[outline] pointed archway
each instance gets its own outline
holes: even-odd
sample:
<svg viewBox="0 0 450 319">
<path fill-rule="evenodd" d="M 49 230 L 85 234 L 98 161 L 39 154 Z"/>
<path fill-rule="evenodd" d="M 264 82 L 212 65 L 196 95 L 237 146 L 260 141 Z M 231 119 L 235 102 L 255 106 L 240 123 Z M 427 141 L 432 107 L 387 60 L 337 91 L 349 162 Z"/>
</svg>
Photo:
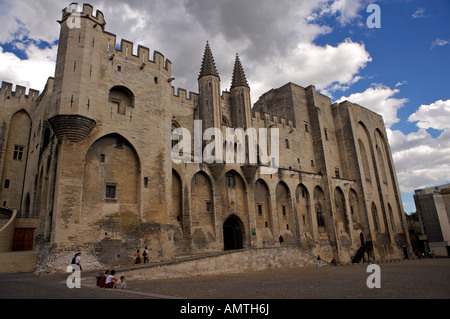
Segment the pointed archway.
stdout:
<svg viewBox="0 0 450 319">
<path fill-rule="evenodd" d="M 237 250 L 243 248 L 243 234 L 244 230 L 242 222 L 236 215 L 232 215 L 225 221 L 223 226 L 224 246 L 224 250 Z"/>
</svg>

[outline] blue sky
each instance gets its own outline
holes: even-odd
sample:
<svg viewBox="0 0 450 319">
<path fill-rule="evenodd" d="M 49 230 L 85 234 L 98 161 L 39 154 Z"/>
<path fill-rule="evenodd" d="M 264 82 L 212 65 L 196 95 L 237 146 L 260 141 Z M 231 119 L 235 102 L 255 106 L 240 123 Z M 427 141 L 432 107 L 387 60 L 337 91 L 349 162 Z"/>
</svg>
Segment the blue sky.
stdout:
<svg viewBox="0 0 450 319">
<path fill-rule="evenodd" d="M 321 92 L 331 97 L 333 101 L 350 100 L 383 115 L 393 155 L 405 211 L 409 213 L 415 211 L 412 194 L 415 189 L 443 184 L 450 181 L 450 0 L 392 0 L 388 1 L 352 0 L 161 0 L 144 1 L 94 0 L 89 2 L 94 8 L 103 11 L 107 23 L 106 30 L 116 34 L 119 40 L 123 38 L 161 52 L 173 63 L 175 87 L 197 92 L 197 78 L 206 41 L 210 43 L 222 81 L 222 90 L 229 89 L 236 52 L 240 55 L 251 88 L 253 104 L 265 91 L 291 82 L 304 86 L 313 84 Z M 0 81 L 7 81 L 42 91 L 48 77 L 53 76 L 59 32 L 57 20 L 61 18 L 61 10 L 71 2 L 59 0 L 0 0 Z M 370 29 L 365 22 L 370 14 L 366 10 L 370 4 L 377 4 L 381 11 L 381 28 Z"/>
</svg>

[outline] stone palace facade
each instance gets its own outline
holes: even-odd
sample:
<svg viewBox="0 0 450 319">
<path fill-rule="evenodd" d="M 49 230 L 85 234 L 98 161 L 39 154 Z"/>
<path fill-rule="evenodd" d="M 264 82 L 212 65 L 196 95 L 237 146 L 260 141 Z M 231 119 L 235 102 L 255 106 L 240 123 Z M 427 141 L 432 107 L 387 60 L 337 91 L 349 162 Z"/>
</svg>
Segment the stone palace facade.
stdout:
<svg viewBox="0 0 450 319">
<path fill-rule="evenodd" d="M 42 93 L 3 82 L 0 91 L 0 202 L 4 216 L 16 210 L 15 234 L 6 250 L 34 249 L 40 251 L 39 264 L 52 259 L 70 260 L 75 251 L 82 251 L 84 259 L 99 265 L 129 264 L 136 250 L 148 246 L 151 261 L 172 260 L 179 256 L 203 254 L 225 250 L 279 245 L 281 235 L 285 245 L 295 245 L 313 254 L 345 263 L 368 258 L 386 260 L 407 256 L 411 248 L 393 161 L 382 117 L 363 107 L 349 102 L 334 103 L 310 86 L 306 88 L 290 83 L 266 93 L 252 106 L 250 96 L 250 89 L 240 58 L 236 56 L 231 87 L 223 92 L 219 73 L 214 63 L 213 51 L 207 42 L 203 59 L 199 58 L 198 94 L 172 87 L 172 63 L 159 52 L 140 46 L 134 55 L 133 43 L 123 40 L 116 47 L 116 36 L 106 31 L 103 13 L 85 4 L 81 13 L 74 4 L 63 10 L 55 76 L 49 79 Z M 248 144 L 234 143 L 236 152 L 244 147 L 245 161 L 213 162 L 173 161 L 173 130 L 180 128 L 195 132 L 195 123 L 202 123 L 203 130 L 210 128 L 274 129 L 279 132 L 278 169 L 269 174 L 261 172 L 268 163 L 248 161 Z"/>
</svg>

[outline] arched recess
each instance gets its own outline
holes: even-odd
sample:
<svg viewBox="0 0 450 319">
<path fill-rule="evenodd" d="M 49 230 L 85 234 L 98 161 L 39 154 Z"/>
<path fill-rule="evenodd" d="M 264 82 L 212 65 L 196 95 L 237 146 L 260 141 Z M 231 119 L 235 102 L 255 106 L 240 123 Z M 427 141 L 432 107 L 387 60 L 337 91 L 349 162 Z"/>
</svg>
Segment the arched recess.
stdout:
<svg viewBox="0 0 450 319">
<path fill-rule="evenodd" d="M 13 115 L 9 123 L 9 128 L 8 137 L 4 136 L 7 142 L 4 154 L 1 154 L 3 161 L 3 167 L 2 178 L 10 181 L 6 188 L 0 183 L 0 196 L 3 205 L 15 210 L 19 210 L 19 215 L 23 217 L 25 214 L 25 196 L 23 189 L 26 168 L 27 164 L 32 122 L 28 113 L 24 110 L 20 110 Z"/>
<path fill-rule="evenodd" d="M 316 186 L 314 190 L 313 197 L 314 195 L 314 207 L 316 219 L 317 224 L 319 233 L 325 233 L 326 231 L 325 214 L 326 214 L 325 207 L 326 209 L 325 200 L 325 196 L 323 191 L 321 187 L 320 186 Z"/>
<path fill-rule="evenodd" d="M 293 236 L 294 228 L 294 224 L 292 216 L 291 200 L 291 196 L 289 188 L 284 181 L 278 183 L 276 190 L 276 199 L 277 215 L 279 227 L 280 234 L 282 235 L 289 236 L 286 238 L 284 238 L 285 242 L 289 242 L 293 243 L 294 239 L 288 237 Z"/>
<path fill-rule="evenodd" d="M 172 194 L 171 211 L 174 224 L 182 228 L 183 222 L 183 217 L 182 210 L 183 204 L 182 181 L 180 175 L 173 168 L 172 173 Z"/>
<path fill-rule="evenodd" d="M 245 227 L 244 227 L 241 219 L 237 215 L 231 214 L 226 220 L 223 225 L 223 234 L 224 250 L 237 250 L 243 248 Z"/>
<path fill-rule="evenodd" d="M 31 202 L 30 195 L 28 192 L 25 197 L 24 206 L 24 217 L 27 218 L 33 217 L 31 215 L 30 207 L 31 209 Z"/>
<path fill-rule="evenodd" d="M 297 211 L 299 218 L 300 230 L 302 233 L 309 234 L 309 237 L 311 237 L 313 233 L 311 210 L 310 195 L 305 185 L 299 184 L 296 189 L 296 203 Z"/>
<path fill-rule="evenodd" d="M 335 203 L 336 213 L 334 217 L 335 222 L 338 226 L 337 230 L 343 231 L 348 234 L 350 234 L 349 218 L 348 217 L 346 203 L 345 196 L 341 188 L 340 187 L 336 187 L 334 193 Z"/>
<path fill-rule="evenodd" d="M 256 227 L 261 238 L 264 242 L 268 243 L 273 241 L 272 220 L 271 208 L 269 187 L 263 179 L 259 179 L 255 182 L 254 191 L 254 195 L 256 218 Z"/>
<path fill-rule="evenodd" d="M 363 225 L 362 226 L 363 220 L 363 219 L 361 215 L 360 203 L 356 192 L 352 187 L 349 192 L 349 197 L 350 215 L 352 219 L 354 226 L 357 229 L 362 229 Z"/>
<path fill-rule="evenodd" d="M 389 216 L 391 223 L 393 233 L 394 232 L 396 231 L 395 221 L 393 211 L 391 206 L 389 202 L 388 205 L 388 210 Z"/>
<path fill-rule="evenodd" d="M 358 143 L 360 151 L 361 159 L 363 167 L 364 177 L 365 181 L 369 183 L 371 183 L 371 176 L 369 163 L 368 156 L 365 145 L 361 139 L 358 139 Z"/>
<path fill-rule="evenodd" d="M 192 227 L 191 231 L 192 235 L 192 244 L 194 249 L 203 250 L 211 248 L 215 241 L 214 215 L 215 215 L 212 183 L 210 177 L 204 172 L 200 171 L 193 176 L 191 183 L 191 221 Z"/>
<path fill-rule="evenodd" d="M 384 184 L 388 184 L 388 180 L 386 170 L 384 157 L 383 155 L 380 147 L 377 147 L 377 157 L 379 168 L 380 173 L 381 171 L 381 176 L 382 181 Z"/>
<path fill-rule="evenodd" d="M 373 202 L 372 201 L 371 209 L 373 225 L 373 229 L 375 232 L 379 232 L 380 231 L 380 227 L 378 215 L 378 211 L 375 203 Z"/>
<path fill-rule="evenodd" d="M 92 145 L 86 154 L 83 183 L 83 213 L 85 216 L 106 215 L 113 215 L 119 213 L 128 213 L 139 217 L 140 181 L 140 160 L 135 149 L 129 141 L 119 134 L 110 134 L 99 139 Z"/>
<path fill-rule="evenodd" d="M 127 111 L 128 108 L 134 108 L 135 104 L 135 97 L 132 91 L 128 88 L 127 87 L 118 85 L 110 89 L 109 96 L 109 102 L 114 104 L 115 106 L 116 104 L 116 110 L 118 114 L 125 115 Z"/>
<path fill-rule="evenodd" d="M 396 226 L 396 220 L 401 222 L 397 225 L 401 225 L 404 229 L 403 218 L 403 214 L 401 213 L 403 210 L 401 206 L 401 199 L 399 195 L 397 181 L 396 179 L 394 166 L 389 150 L 389 145 L 387 139 L 377 127 L 376 132 L 376 136 L 378 148 L 380 148 L 383 155 L 384 165 L 387 175 L 387 183 L 389 187 L 389 194 L 393 196 L 388 200 L 391 202 L 395 202 L 395 205 L 391 206 L 392 214 L 391 220 L 392 228 L 394 232 L 398 229 Z"/>
<path fill-rule="evenodd" d="M 230 214 L 235 214 L 243 220 L 247 222 L 248 218 L 247 199 L 247 195 L 245 182 L 241 175 L 235 170 L 229 170 L 225 175 L 225 188 L 222 189 L 222 207 L 223 215 L 226 216 Z"/>
<path fill-rule="evenodd" d="M 172 222 L 174 226 L 174 239 L 175 249 L 177 254 L 181 254 L 186 251 L 187 247 L 184 235 L 185 228 L 183 214 L 183 200 L 182 181 L 180 176 L 176 170 L 172 169 L 172 183 L 171 187 L 172 191 L 170 213 L 172 217 Z"/>
</svg>

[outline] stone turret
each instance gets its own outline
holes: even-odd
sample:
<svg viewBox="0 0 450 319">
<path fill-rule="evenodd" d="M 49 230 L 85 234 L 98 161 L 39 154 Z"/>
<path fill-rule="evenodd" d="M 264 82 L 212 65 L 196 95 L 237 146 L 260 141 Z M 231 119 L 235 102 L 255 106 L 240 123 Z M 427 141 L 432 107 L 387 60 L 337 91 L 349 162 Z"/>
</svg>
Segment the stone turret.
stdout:
<svg viewBox="0 0 450 319">
<path fill-rule="evenodd" d="M 214 128 L 221 128 L 221 114 L 220 101 L 221 95 L 220 78 L 216 67 L 211 49 L 208 42 L 207 42 L 198 82 L 199 86 L 199 115 L 201 120 L 203 120 L 203 129 Z"/>
<path fill-rule="evenodd" d="M 99 45 L 102 32 L 106 24 L 103 14 L 99 11 L 94 16 L 92 6 L 84 4 L 80 13 L 77 3 L 73 3 L 62 11 L 62 18 L 59 22 L 61 26 L 53 92 L 51 107 L 51 117 L 49 121 L 59 140 L 66 139 L 72 142 L 78 142 L 85 139 L 95 126 L 94 116 L 95 100 L 91 97 L 96 89 L 92 84 L 98 81 L 99 72 L 93 66 L 99 65 L 100 57 L 99 50 L 93 50 Z"/>
<path fill-rule="evenodd" d="M 251 127 L 251 120 L 252 116 L 251 111 L 251 107 L 250 88 L 245 75 L 240 59 L 237 54 L 236 57 L 232 81 L 231 90 L 231 113 L 233 125 L 236 127 L 247 129 L 247 128 Z"/>
</svg>

